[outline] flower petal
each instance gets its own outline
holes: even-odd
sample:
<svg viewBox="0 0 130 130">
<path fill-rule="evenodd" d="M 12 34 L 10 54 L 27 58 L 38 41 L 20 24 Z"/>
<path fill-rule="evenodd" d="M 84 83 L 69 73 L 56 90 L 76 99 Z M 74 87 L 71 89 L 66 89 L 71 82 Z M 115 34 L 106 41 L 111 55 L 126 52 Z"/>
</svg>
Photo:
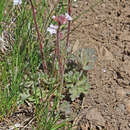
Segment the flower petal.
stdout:
<svg viewBox="0 0 130 130">
<path fill-rule="evenodd" d="M 65 13 L 66 19 L 69 21 L 73 20 L 72 19 L 72 17 L 67 13 Z"/>
<path fill-rule="evenodd" d="M 56 26 L 52 24 L 51 23 L 50 27 L 47 28 L 47 31 L 50 32 L 51 36 L 53 34 L 56 34 L 56 30 L 58 29 L 58 26 Z"/>
<path fill-rule="evenodd" d="M 56 34 L 56 30 L 49 27 L 47 29 L 48 33 L 49 31 L 51 35 L 54 34 Z"/>
<path fill-rule="evenodd" d="M 15 5 L 22 4 L 22 0 L 13 0 L 13 5 Z"/>
<path fill-rule="evenodd" d="M 52 24 L 51 23 L 50 28 L 57 29 L 58 29 L 58 26 Z"/>
<path fill-rule="evenodd" d="M 55 19 L 56 17 L 57 16 L 52 16 L 52 19 Z"/>
</svg>

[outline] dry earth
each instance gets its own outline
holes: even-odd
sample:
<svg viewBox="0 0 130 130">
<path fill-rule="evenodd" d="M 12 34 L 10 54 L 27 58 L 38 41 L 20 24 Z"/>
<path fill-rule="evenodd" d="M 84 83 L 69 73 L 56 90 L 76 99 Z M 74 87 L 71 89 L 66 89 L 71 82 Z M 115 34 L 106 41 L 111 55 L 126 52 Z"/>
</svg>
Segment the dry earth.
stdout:
<svg viewBox="0 0 130 130">
<path fill-rule="evenodd" d="M 130 0 L 104 0 L 96 5 L 97 0 L 78 0 L 73 4 L 73 8 L 72 12 L 74 16 L 76 15 L 83 14 L 78 20 L 73 23 L 73 26 L 81 25 L 76 29 L 71 37 L 71 41 L 74 45 L 77 39 L 80 44 L 80 48 L 84 47 L 95 48 L 97 55 L 97 61 L 94 69 L 89 71 L 88 75 L 91 86 L 88 93 L 83 100 L 82 104 L 82 108 L 72 124 L 77 125 L 76 129 L 78 130 L 82 129 L 83 130 L 129 130 L 130 128 Z"/>
</svg>

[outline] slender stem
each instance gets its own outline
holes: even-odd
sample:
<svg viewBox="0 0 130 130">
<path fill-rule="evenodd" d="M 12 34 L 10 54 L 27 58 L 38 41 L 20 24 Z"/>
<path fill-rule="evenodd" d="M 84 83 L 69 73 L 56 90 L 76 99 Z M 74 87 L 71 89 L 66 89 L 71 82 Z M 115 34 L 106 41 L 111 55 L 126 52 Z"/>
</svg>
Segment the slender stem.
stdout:
<svg viewBox="0 0 130 130">
<path fill-rule="evenodd" d="M 44 59 L 43 47 L 42 42 L 40 35 L 39 29 L 37 24 L 36 17 L 36 11 L 33 5 L 32 0 L 30 0 L 32 10 L 34 23 L 35 25 L 36 30 L 38 38 L 38 39 L 40 42 L 40 51 L 42 60 L 42 64 L 44 72 L 47 73 L 48 73 L 47 67 L 46 63 Z"/>
<path fill-rule="evenodd" d="M 59 72 L 62 78 L 63 69 L 63 66 L 61 57 L 60 52 L 59 39 L 59 33 L 60 25 L 59 25 L 57 30 L 56 41 L 56 55 L 58 60 L 59 66 Z"/>
<path fill-rule="evenodd" d="M 66 47 L 68 48 L 69 44 L 69 40 L 70 28 L 70 21 L 68 21 L 68 26 L 67 39 Z M 71 0 L 68 0 L 68 14 L 71 15 Z"/>
<path fill-rule="evenodd" d="M 56 37 L 56 55 L 58 60 L 59 68 L 60 84 L 59 93 L 59 99 L 61 99 L 62 90 L 64 81 L 64 70 L 63 61 L 64 57 L 61 57 L 60 49 L 59 40 L 60 39 L 59 36 L 60 27 L 60 23 L 58 23 L 58 27 Z M 59 103 L 58 106 L 59 108 Z"/>
</svg>

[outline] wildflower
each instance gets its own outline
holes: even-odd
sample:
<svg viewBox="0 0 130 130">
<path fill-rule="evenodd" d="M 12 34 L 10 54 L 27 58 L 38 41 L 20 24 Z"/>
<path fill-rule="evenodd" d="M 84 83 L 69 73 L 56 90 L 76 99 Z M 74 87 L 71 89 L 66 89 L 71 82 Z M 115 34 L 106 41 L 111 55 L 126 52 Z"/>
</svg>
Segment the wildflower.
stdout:
<svg viewBox="0 0 130 130">
<path fill-rule="evenodd" d="M 54 24 L 49 25 L 51 26 L 47 28 L 47 31 L 50 32 L 51 35 L 54 34 L 58 33 L 57 32 L 58 27 L 59 26 L 60 28 L 60 25 L 65 24 L 66 24 L 67 21 L 71 21 L 72 19 L 71 15 L 70 17 L 68 13 L 65 13 L 65 15 L 61 15 L 57 17 L 58 16 L 53 16 L 52 19 L 53 19 L 58 23 L 58 26 L 53 25 Z M 59 32 L 59 38 L 62 39 L 63 37 L 63 36 L 62 32 Z"/>
<path fill-rule="evenodd" d="M 51 24 L 50 27 L 47 28 L 47 31 L 50 32 L 51 35 L 54 34 L 58 33 L 57 32 L 58 26 Z M 61 32 L 59 32 L 59 38 L 62 39 L 63 37 L 63 33 Z"/>
<path fill-rule="evenodd" d="M 22 4 L 22 0 L 13 0 L 13 5 L 15 5 Z"/>
<path fill-rule="evenodd" d="M 60 25 L 65 24 L 66 24 L 67 20 L 65 16 L 66 15 L 62 15 L 58 17 L 56 16 L 51 17 Z"/>
<path fill-rule="evenodd" d="M 56 34 L 58 27 L 59 26 L 56 26 L 52 24 L 51 23 L 50 27 L 47 28 L 47 31 L 50 32 L 51 36 L 53 34 Z"/>
<path fill-rule="evenodd" d="M 54 16 L 52 17 L 59 25 L 66 24 L 67 21 L 71 21 L 72 19 L 71 15 L 70 17 L 68 13 L 64 13 L 66 14 L 64 15 L 58 16 L 60 17 Z"/>
<path fill-rule="evenodd" d="M 67 13 L 65 13 L 66 18 L 68 21 L 72 21 L 72 17 Z"/>
</svg>

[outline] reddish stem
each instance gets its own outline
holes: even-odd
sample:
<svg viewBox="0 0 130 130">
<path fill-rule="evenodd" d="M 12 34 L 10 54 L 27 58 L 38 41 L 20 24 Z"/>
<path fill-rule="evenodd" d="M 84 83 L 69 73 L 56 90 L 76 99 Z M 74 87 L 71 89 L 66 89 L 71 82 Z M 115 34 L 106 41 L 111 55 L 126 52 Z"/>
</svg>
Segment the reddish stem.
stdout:
<svg viewBox="0 0 130 130">
<path fill-rule="evenodd" d="M 56 55 L 58 60 L 59 66 L 59 73 L 60 71 L 61 78 L 62 80 L 63 72 L 64 72 L 63 67 L 62 61 L 60 53 L 59 39 L 59 34 L 60 24 L 58 26 L 56 38 Z"/>
<path fill-rule="evenodd" d="M 70 21 L 68 21 L 68 27 L 67 38 L 67 42 L 66 46 L 68 49 L 69 44 L 69 40 L 70 30 Z M 68 0 L 68 13 L 71 17 L 71 0 Z"/>
<path fill-rule="evenodd" d="M 32 10 L 34 23 L 35 25 L 36 30 L 38 38 L 38 39 L 40 42 L 40 51 L 42 60 L 42 64 L 44 72 L 47 73 L 48 73 L 47 68 L 46 61 L 45 63 L 44 57 L 43 48 L 42 41 L 40 35 L 40 34 L 37 23 L 36 18 L 36 11 L 33 5 L 32 0 L 30 0 Z"/>
</svg>

